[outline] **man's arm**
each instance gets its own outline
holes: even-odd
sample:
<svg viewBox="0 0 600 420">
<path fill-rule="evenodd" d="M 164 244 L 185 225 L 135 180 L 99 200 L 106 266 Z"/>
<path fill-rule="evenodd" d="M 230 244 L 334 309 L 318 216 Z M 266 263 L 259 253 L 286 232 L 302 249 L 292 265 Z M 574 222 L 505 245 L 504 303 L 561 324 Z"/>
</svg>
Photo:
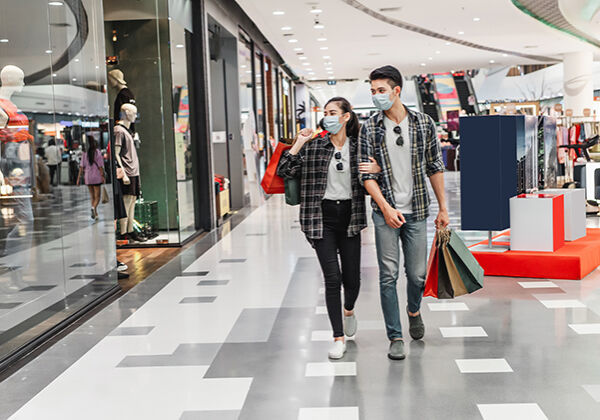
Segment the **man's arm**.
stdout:
<svg viewBox="0 0 600 420">
<path fill-rule="evenodd" d="M 393 228 L 399 228 L 406 222 L 404 217 L 401 212 L 396 209 L 389 204 L 383 195 L 377 181 L 373 179 L 368 179 L 364 181 L 364 186 L 369 194 L 375 201 L 382 212 L 387 225 Z"/>
<path fill-rule="evenodd" d="M 434 223 L 438 229 L 444 228 L 449 225 L 449 216 L 445 197 L 444 176 L 444 166 L 442 156 L 440 143 L 436 134 L 435 124 L 430 117 L 429 132 L 426 151 L 426 171 L 438 202 L 439 207 L 439 211 Z"/>
<path fill-rule="evenodd" d="M 439 211 L 437 216 L 435 222 L 437 228 L 446 228 L 449 224 L 449 216 L 447 207 L 446 203 L 444 181 L 444 177 L 443 172 L 437 172 L 429 177 L 434 192 L 439 205 Z"/>
</svg>

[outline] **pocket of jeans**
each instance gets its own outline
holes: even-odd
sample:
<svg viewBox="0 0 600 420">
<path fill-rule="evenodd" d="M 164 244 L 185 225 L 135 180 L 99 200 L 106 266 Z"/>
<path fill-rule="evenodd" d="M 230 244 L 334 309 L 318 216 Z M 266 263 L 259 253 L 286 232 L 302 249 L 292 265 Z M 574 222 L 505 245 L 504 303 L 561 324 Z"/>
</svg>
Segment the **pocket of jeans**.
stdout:
<svg viewBox="0 0 600 420">
<path fill-rule="evenodd" d="M 372 215 L 372 219 L 375 226 L 382 226 L 386 225 L 386 222 L 384 216 L 374 211 L 373 211 Z"/>
</svg>

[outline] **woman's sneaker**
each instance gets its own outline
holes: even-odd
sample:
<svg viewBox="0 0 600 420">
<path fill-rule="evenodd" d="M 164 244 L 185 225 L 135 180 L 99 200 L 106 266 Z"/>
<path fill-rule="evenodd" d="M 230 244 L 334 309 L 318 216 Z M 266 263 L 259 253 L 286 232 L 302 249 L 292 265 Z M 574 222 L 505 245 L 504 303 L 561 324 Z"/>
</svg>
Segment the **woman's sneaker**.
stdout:
<svg viewBox="0 0 600 420">
<path fill-rule="evenodd" d="M 352 337 L 356 334 L 357 328 L 357 322 L 355 314 L 354 313 L 350 316 L 344 316 L 344 331 L 346 336 L 348 337 Z"/>
<path fill-rule="evenodd" d="M 336 340 L 338 341 L 334 341 L 333 345 L 330 349 L 328 354 L 329 358 L 334 360 L 341 359 L 344 355 L 346 351 L 346 344 L 341 340 Z"/>
</svg>

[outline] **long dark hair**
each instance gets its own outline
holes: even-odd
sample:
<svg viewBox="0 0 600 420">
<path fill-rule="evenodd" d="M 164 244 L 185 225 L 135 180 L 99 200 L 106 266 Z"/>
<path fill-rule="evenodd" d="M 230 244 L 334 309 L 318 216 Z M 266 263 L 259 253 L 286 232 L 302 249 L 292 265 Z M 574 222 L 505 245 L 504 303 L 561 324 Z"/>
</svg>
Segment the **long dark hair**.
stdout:
<svg viewBox="0 0 600 420">
<path fill-rule="evenodd" d="M 93 165 L 95 160 L 95 156 L 97 148 L 97 144 L 95 139 L 90 137 L 88 140 L 88 146 L 87 155 L 88 161 L 90 165 Z"/>
<path fill-rule="evenodd" d="M 341 110 L 345 113 L 350 113 L 350 118 L 346 125 L 346 134 L 348 137 L 357 138 L 359 133 L 359 121 L 357 115 L 353 112 L 352 107 L 349 101 L 342 97 L 334 97 L 329 99 L 324 108 L 330 103 L 335 102 Z"/>
</svg>

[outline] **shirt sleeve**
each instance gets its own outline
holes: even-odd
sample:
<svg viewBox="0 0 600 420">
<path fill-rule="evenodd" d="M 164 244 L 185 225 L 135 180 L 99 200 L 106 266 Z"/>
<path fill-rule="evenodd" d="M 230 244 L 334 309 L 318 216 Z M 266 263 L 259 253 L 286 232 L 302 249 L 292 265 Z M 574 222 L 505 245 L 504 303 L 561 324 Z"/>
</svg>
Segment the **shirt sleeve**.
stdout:
<svg viewBox="0 0 600 420">
<path fill-rule="evenodd" d="M 374 157 L 374 149 L 372 139 L 373 136 L 371 135 L 366 123 L 362 125 L 359 135 L 358 142 L 358 162 L 369 162 L 369 157 Z M 369 180 L 378 180 L 380 174 L 364 174 L 360 173 L 359 176 L 360 183 L 364 185 L 364 181 Z"/>
<path fill-rule="evenodd" d="M 281 177 L 287 179 L 297 178 L 301 176 L 302 172 L 302 167 L 304 160 L 304 146 L 298 154 L 294 155 L 290 154 L 288 150 L 284 151 L 281 156 L 277 169 L 277 174 Z"/>
<path fill-rule="evenodd" d="M 124 134 L 118 130 L 114 132 L 115 139 L 114 141 L 115 147 L 118 146 L 122 148 L 124 147 L 124 143 L 123 140 Z"/>
<path fill-rule="evenodd" d="M 425 156 L 426 160 L 426 173 L 428 178 L 437 173 L 444 172 L 444 165 L 442 155 L 440 142 L 436 134 L 435 124 L 432 119 L 428 116 L 428 134 L 426 144 Z"/>
</svg>

